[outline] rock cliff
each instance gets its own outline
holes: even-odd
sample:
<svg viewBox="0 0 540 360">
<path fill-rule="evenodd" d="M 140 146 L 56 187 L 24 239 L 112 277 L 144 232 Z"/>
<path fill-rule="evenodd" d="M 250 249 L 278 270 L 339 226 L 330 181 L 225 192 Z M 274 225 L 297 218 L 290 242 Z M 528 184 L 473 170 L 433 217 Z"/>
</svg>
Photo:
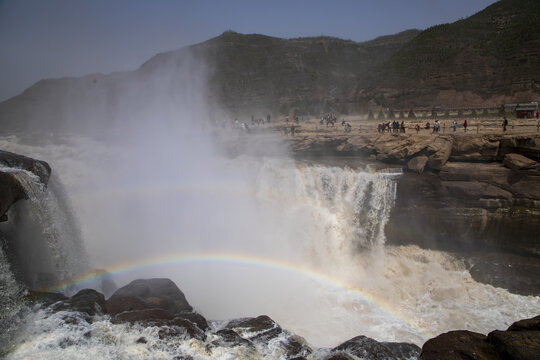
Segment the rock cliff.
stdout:
<svg viewBox="0 0 540 360">
<path fill-rule="evenodd" d="M 478 280 L 505 287 L 517 292 L 527 294 L 540 294 L 540 266 L 528 259 L 540 257 L 540 243 L 538 239 L 540 228 L 540 135 L 536 133 L 508 134 L 496 134 L 454 133 L 450 134 L 408 133 L 334 133 L 310 131 L 304 125 L 304 130 L 294 137 L 286 138 L 290 151 L 297 157 L 369 158 L 374 162 L 381 162 L 393 167 L 402 167 L 405 173 L 398 178 L 396 203 L 385 230 L 388 244 L 400 245 L 414 244 L 427 248 L 458 252 L 465 255 L 475 270 L 473 274 Z M 500 261 L 502 256 L 488 257 L 483 255 L 490 253 L 505 254 L 506 261 Z M 506 272 L 507 277 L 496 277 L 488 274 Z M 518 270 L 525 263 L 528 270 Z M 477 252 L 482 252 L 483 256 L 476 257 Z"/>
<path fill-rule="evenodd" d="M 17 201 L 28 197 L 20 183 L 14 175 L 15 172 L 22 170 L 28 171 L 34 174 L 40 178 L 40 182 L 46 185 L 49 179 L 51 172 L 51 168 L 46 162 L 32 159 L 24 156 L 0 150 L 0 221 L 7 221 L 7 210 Z"/>
</svg>

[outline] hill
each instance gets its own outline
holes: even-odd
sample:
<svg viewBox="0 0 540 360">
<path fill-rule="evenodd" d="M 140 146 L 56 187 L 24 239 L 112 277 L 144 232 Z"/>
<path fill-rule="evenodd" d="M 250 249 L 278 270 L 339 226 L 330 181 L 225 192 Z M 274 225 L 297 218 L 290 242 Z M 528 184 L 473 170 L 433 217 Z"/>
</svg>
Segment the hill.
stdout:
<svg viewBox="0 0 540 360">
<path fill-rule="evenodd" d="M 528 102 L 539 97 L 540 87 L 540 2 L 536 0 L 502 0 L 472 16 L 454 23 L 435 26 L 422 32 L 393 55 L 390 60 L 378 69 L 379 82 L 388 90 L 373 85 L 373 90 L 389 97 L 388 102 L 395 106 L 404 105 L 412 107 L 429 105 L 464 106 L 477 105 L 482 106 L 499 105 L 505 102 Z"/>
<path fill-rule="evenodd" d="M 139 116 L 172 117 L 176 111 L 186 111 L 186 103 L 194 113 L 187 116 L 197 116 L 195 108 L 206 111 L 209 118 L 291 113 L 316 114 L 329 111 L 347 114 L 362 113 L 380 106 L 399 109 L 442 107 L 498 107 L 504 103 L 536 101 L 540 98 L 540 3 L 536 0 L 501 0 L 469 18 L 452 23 L 435 26 L 424 31 L 411 30 L 361 43 L 329 37 L 283 39 L 255 34 L 246 35 L 228 31 L 217 37 L 193 46 L 158 54 L 147 61 L 137 70 L 106 75 L 95 74 L 82 77 L 42 80 L 19 95 L 0 104 L 0 126 L 4 129 L 25 129 L 30 126 L 47 129 L 63 128 L 102 129 L 101 125 L 126 121 Z"/>
</svg>

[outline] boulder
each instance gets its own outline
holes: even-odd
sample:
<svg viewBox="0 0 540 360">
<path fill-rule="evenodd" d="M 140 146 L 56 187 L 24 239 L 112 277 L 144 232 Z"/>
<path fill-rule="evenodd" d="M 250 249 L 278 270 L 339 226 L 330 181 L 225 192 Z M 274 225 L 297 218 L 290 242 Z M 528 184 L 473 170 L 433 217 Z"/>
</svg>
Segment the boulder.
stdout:
<svg viewBox="0 0 540 360">
<path fill-rule="evenodd" d="M 13 153 L 0 150 L 0 222 L 7 220 L 7 212 L 11 205 L 20 200 L 27 198 L 26 194 L 23 187 L 14 174 L 15 169 L 22 169 L 33 173 L 39 177 L 41 183 L 47 185 L 51 172 L 51 168 L 46 162 L 37 160 Z"/>
<path fill-rule="evenodd" d="M 521 360 L 540 359 L 540 331 L 494 331 L 488 334 L 487 341 L 501 357 L 503 359 Z"/>
<path fill-rule="evenodd" d="M 380 342 L 364 336 L 358 336 L 345 342 L 333 349 L 335 351 L 345 352 L 346 354 L 355 356 L 355 357 L 368 360 L 389 360 L 412 359 L 417 358 L 420 353 L 421 349 L 416 345 L 408 343 L 402 343 Z"/>
<path fill-rule="evenodd" d="M 108 299 L 107 303 L 110 308 L 109 313 L 115 314 L 126 311 L 155 308 L 163 309 L 174 315 L 178 313 L 191 312 L 193 309 L 189 304 L 181 290 L 169 279 L 158 278 L 154 279 L 138 279 L 119 289 Z"/>
<path fill-rule="evenodd" d="M 438 137 L 432 143 L 427 146 L 427 151 L 433 154 L 429 156 L 428 163 L 428 167 L 437 171 L 441 170 L 448 160 L 452 151 L 452 146 L 453 142 L 450 138 Z"/>
<path fill-rule="evenodd" d="M 410 136 L 394 135 L 390 137 L 386 136 L 382 136 L 375 141 L 374 145 L 374 149 L 377 155 L 378 160 L 386 162 L 403 164 L 416 155 L 422 153 L 433 141 L 432 137 L 427 137 L 419 138 Z M 431 154 L 437 150 L 433 147 L 430 152 Z"/>
<path fill-rule="evenodd" d="M 48 183 L 49 178 L 51 174 L 51 169 L 48 163 L 44 161 L 37 160 L 10 152 L 0 150 L 0 165 L 8 168 L 12 168 L 21 169 L 32 172 L 40 178 L 40 182 L 45 185 Z"/>
<path fill-rule="evenodd" d="M 519 360 L 540 359 L 540 316 L 531 319 L 521 320 L 513 324 L 505 331 L 496 330 L 488 334 L 488 336 L 468 331 L 453 331 L 445 333 L 427 341 L 423 346 L 419 359 L 426 360 L 435 359 L 442 360 L 467 359 L 490 360 Z"/>
<path fill-rule="evenodd" d="M 253 343 L 248 340 L 243 338 L 234 331 L 229 329 L 222 329 L 216 332 L 218 338 L 211 343 L 215 346 L 229 347 L 240 346 L 247 346 L 254 347 Z"/>
<path fill-rule="evenodd" d="M 57 302 L 52 306 L 53 311 L 72 311 L 81 313 L 86 321 L 91 322 L 93 317 L 96 315 L 102 315 L 106 313 L 106 303 L 104 295 L 92 289 L 85 289 L 80 291 L 67 300 Z"/>
<path fill-rule="evenodd" d="M 503 159 L 503 163 L 507 168 L 518 171 L 521 170 L 525 170 L 536 169 L 540 168 L 540 163 L 519 154 L 511 153 L 505 155 Z"/>
<path fill-rule="evenodd" d="M 540 314 L 539 316 L 533 317 L 534 318 L 520 320 L 512 324 L 507 330 L 508 331 L 540 331 Z"/>
<path fill-rule="evenodd" d="M 261 340 L 268 340 L 276 337 L 282 333 L 283 331 L 279 325 L 266 315 L 262 315 L 255 318 L 244 318 L 232 320 L 224 327 L 227 329 L 233 330 L 241 336 L 252 341 Z"/>
<path fill-rule="evenodd" d="M 428 162 L 428 157 L 424 155 L 420 155 L 420 156 L 413 157 L 412 159 L 408 161 L 407 165 L 408 169 L 414 172 L 421 174 L 423 173 L 424 169 Z"/>
<path fill-rule="evenodd" d="M 262 315 L 255 318 L 245 318 L 232 320 L 226 324 L 225 329 L 232 330 L 243 338 L 255 343 L 260 342 L 267 344 L 277 340 L 276 344 L 286 353 L 287 358 L 307 356 L 313 351 L 299 339 L 284 332 L 279 325 L 266 315 Z"/>
<path fill-rule="evenodd" d="M 12 174 L 0 171 L 0 222 L 7 221 L 7 212 L 11 205 L 18 201 L 26 198 L 27 197 L 23 188 L 16 178 Z"/>
<path fill-rule="evenodd" d="M 182 319 L 176 317 L 173 319 L 165 322 L 161 322 L 154 324 L 148 324 L 154 326 L 160 326 L 161 328 L 158 333 L 160 339 L 172 338 L 195 339 L 202 341 L 206 341 L 206 335 L 203 330 L 202 330 L 190 321 Z"/>
<path fill-rule="evenodd" d="M 453 161 L 468 162 L 489 162 L 497 160 L 500 141 L 496 139 L 492 139 L 488 137 L 466 136 L 456 136 L 453 145 L 450 159 Z"/>
<path fill-rule="evenodd" d="M 445 333 L 429 340 L 423 345 L 421 353 L 419 357 L 420 360 L 463 360 L 467 359 L 490 360 L 502 360 L 495 350 L 487 343 L 485 335 L 469 331 L 459 330 Z"/>
<path fill-rule="evenodd" d="M 126 322 L 130 323 L 143 322 L 141 323 L 157 322 L 160 320 L 171 320 L 175 317 L 171 313 L 165 310 L 157 308 L 148 308 L 144 309 L 141 309 L 126 311 L 116 314 L 112 318 L 112 323 L 122 323 Z"/>
</svg>

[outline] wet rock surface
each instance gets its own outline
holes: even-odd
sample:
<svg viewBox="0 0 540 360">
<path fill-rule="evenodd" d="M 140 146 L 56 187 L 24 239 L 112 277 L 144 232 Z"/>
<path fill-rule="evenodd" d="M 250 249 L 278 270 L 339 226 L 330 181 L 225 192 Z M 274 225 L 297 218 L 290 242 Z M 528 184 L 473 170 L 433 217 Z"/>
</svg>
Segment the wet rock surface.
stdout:
<svg viewBox="0 0 540 360">
<path fill-rule="evenodd" d="M 482 334 L 466 331 L 453 331 L 445 333 L 427 341 L 424 345 L 419 359 L 425 360 L 438 359 L 442 360 L 465 359 L 492 360 L 505 360 L 509 359 L 516 360 L 536 359 L 540 358 L 540 316 L 519 321 L 513 324 L 505 331 L 496 330 L 490 333 L 486 336 Z"/>
<path fill-rule="evenodd" d="M 107 302 L 111 313 L 120 313 L 124 311 L 140 310 L 144 309 L 157 308 L 161 309 L 173 314 L 192 311 L 193 309 L 189 304 L 181 290 L 170 279 L 139 279 L 132 282 L 114 292 Z"/>
<path fill-rule="evenodd" d="M 12 173 L 18 169 L 26 170 L 33 173 L 40 178 L 42 184 L 47 185 L 51 172 L 50 166 L 44 161 L 37 160 L 13 153 L 0 150 L 0 167 L 6 168 L 6 170 L 0 170 L 0 221 L 7 221 L 7 211 L 16 201 L 28 198 L 24 189 Z"/>
<path fill-rule="evenodd" d="M 374 360 L 384 360 L 413 359 L 417 358 L 421 350 L 418 346 L 408 343 L 402 343 L 380 342 L 364 336 L 358 336 L 334 348 L 334 351 L 339 351 L 347 353 L 349 355 L 353 355 L 359 358 Z"/>
<path fill-rule="evenodd" d="M 113 308 L 113 313 L 107 313 L 103 295 L 93 290 L 85 289 L 70 298 L 57 294 L 34 294 L 28 300 L 39 302 L 55 311 L 68 311 L 72 313 L 80 313 L 80 317 L 71 315 L 64 317 L 64 321 L 76 324 L 82 320 L 90 322 L 97 316 L 109 315 L 114 323 L 128 323 L 146 327 L 156 327 L 159 340 L 167 341 L 196 341 L 203 345 L 208 352 L 216 351 L 220 353 L 223 348 L 243 347 L 246 358 L 257 358 L 259 349 L 267 347 L 279 348 L 283 359 L 349 360 L 354 359 L 379 360 L 418 359 L 430 360 L 435 359 L 477 359 L 481 360 L 526 359 L 535 359 L 540 357 L 540 316 L 515 322 L 505 331 L 496 330 L 486 335 L 468 331 L 453 331 L 445 333 L 427 341 L 421 349 L 416 345 L 408 343 L 380 342 L 361 335 L 353 338 L 331 349 L 313 350 L 303 339 L 284 330 L 273 320 L 265 315 L 252 318 L 242 318 L 208 325 L 205 319 L 206 329 L 200 322 L 202 317 L 191 320 L 172 315 L 169 311 L 161 308 L 148 308 L 123 311 L 119 313 Z M 149 289 L 161 289 L 170 294 L 170 284 L 165 286 L 164 279 L 143 280 Z M 159 298 L 164 294 L 149 291 L 143 294 Z M 145 344 L 149 341 L 144 337 L 139 337 L 134 341 L 138 344 Z M 151 282 L 157 282 L 154 287 Z"/>
</svg>

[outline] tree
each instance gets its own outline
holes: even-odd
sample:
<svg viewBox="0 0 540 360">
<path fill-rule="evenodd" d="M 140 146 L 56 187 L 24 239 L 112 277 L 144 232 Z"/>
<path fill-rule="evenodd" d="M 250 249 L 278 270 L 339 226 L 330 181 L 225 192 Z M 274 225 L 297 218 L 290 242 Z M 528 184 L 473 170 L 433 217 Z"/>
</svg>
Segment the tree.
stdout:
<svg viewBox="0 0 540 360">
<path fill-rule="evenodd" d="M 405 112 L 401 111 L 399 113 L 399 119 L 404 119 L 405 117 L 404 113 Z"/>
<path fill-rule="evenodd" d="M 395 114 L 393 110 L 391 109 L 390 108 L 388 115 L 387 114 L 388 119 L 395 119 Z"/>
<path fill-rule="evenodd" d="M 385 116 L 383 111 L 382 108 L 379 112 L 378 117 L 378 119 L 384 120 L 385 118 Z"/>
<path fill-rule="evenodd" d="M 373 111 L 370 110 L 368 114 L 368 119 L 370 119 L 370 120 L 374 119 L 374 116 Z"/>
<path fill-rule="evenodd" d="M 471 113 L 471 117 L 476 118 L 477 116 L 476 110 L 474 108 Z"/>
<path fill-rule="evenodd" d="M 416 119 L 416 116 L 413 110 L 411 109 L 408 114 L 408 118 L 411 119 Z"/>
<path fill-rule="evenodd" d="M 489 117 L 489 113 L 487 108 L 483 110 L 482 116 L 485 117 Z"/>
</svg>

